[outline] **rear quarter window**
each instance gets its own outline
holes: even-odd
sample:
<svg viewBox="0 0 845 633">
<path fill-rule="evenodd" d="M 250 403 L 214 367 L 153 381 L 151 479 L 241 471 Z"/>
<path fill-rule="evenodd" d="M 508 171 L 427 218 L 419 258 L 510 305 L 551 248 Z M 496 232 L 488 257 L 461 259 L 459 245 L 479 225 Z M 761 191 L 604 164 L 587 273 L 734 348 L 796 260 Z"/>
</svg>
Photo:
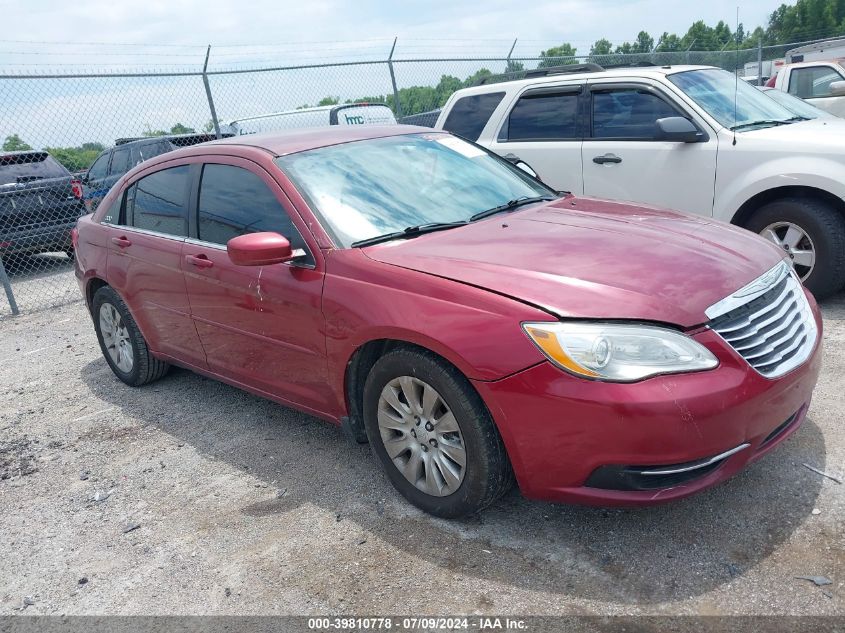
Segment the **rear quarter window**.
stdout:
<svg viewBox="0 0 845 633">
<path fill-rule="evenodd" d="M 461 97 L 455 102 L 442 128 L 471 141 L 477 141 L 493 112 L 502 100 L 505 94 L 504 92 L 498 92 Z"/>
</svg>

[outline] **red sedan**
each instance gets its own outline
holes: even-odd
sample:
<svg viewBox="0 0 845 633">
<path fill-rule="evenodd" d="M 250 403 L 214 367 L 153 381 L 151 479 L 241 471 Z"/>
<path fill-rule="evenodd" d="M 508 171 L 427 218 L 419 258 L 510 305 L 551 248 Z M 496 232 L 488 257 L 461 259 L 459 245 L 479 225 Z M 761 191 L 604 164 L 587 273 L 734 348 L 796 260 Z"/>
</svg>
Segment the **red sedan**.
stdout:
<svg viewBox="0 0 845 633">
<path fill-rule="evenodd" d="M 490 505 L 516 481 L 526 497 L 607 505 L 645 504 L 683 497 L 728 478 L 787 438 L 804 419 L 819 370 L 821 323 L 816 305 L 775 246 L 745 230 L 683 214 L 556 193 L 504 160 L 454 136 L 405 126 L 314 129 L 235 138 L 178 150 L 139 165 L 116 183 L 94 215 L 80 219 L 76 239 L 76 270 L 106 361 L 122 381 L 136 387 L 162 377 L 174 363 L 339 424 L 359 441 L 369 441 L 388 477 L 405 497 L 424 510 L 443 517 L 463 516 Z"/>
</svg>

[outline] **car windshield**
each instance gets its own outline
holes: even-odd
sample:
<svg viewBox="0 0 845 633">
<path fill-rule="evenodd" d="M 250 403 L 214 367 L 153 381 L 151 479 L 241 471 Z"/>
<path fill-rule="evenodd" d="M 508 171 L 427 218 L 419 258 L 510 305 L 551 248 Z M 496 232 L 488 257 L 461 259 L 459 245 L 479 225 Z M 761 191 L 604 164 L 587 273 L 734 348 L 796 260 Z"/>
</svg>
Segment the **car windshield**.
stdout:
<svg viewBox="0 0 845 633">
<path fill-rule="evenodd" d="M 668 79 L 724 127 L 737 130 L 776 125 L 794 120 L 794 114 L 752 86 L 736 78 L 732 73 L 719 69 L 706 69 L 681 72 L 669 75 Z"/>
<path fill-rule="evenodd" d="M 764 94 L 797 115 L 809 119 L 814 119 L 827 116 L 825 112 L 799 98 L 775 88 L 762 90 Z"/>
<path fill-rule="evenodd" d="M 364 140 L 315 149 L 277 158 L 276 162 L 289 176 L 341 246 L 348 247 L 360 241 L 422 225 L 467 222 L 475 214 L 513 201 L 541 196 L 555 196 L 554 192 L 507 162 L 470 143 L 451 135 L 439 133 L 425 133 Z"/>
</svg>

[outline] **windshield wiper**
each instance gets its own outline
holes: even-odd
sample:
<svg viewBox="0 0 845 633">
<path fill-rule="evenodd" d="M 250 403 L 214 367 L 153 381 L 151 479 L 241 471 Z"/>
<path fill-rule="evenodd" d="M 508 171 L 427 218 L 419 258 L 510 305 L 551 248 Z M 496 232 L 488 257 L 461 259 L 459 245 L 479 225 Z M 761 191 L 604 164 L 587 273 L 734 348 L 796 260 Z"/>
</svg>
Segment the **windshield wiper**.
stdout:
<svg viewBox="0 0 845 633">
<path fill-rule="evenodd" d="M 501 205 L 476 213 L 469 218 L 470 222 L 482 219 L 501 212 L 510 211 L 524 205 L 545 201 L 550 201 L 556 199 L 554 196 L 545 195 L 547 196 L 522 197 L 511 200 Z"/>
<path fill-rule="evenodd" d="M 769 119 L 764 119 L 736 125 L 730 128 L 731 131 L 737 131 L 748 128 L 753 127 L 766 125 L 767 126 L 773 126 L 786 125 L 799 120 L 806 120 L 802 117 L 796 117 L 798 116 L 783 120 Z"/>
<path fill-rule="evenodd" d="M 465 225 L 469 222 L 463 220 L 452 222 L 435 222 L 406 227 L 403 231 L 398 231 L 360 240 L 352 243 L 351 247 L 363 247 L 397 239 L 416 237 L 424 234 Z"/>
</svg>

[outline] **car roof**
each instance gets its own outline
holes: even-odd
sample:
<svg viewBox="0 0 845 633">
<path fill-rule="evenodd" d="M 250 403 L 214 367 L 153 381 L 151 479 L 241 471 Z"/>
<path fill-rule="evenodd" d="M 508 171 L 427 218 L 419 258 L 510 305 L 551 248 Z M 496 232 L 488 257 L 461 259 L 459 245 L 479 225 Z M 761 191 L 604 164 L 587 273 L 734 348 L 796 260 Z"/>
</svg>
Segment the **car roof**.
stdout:
<svg viewBox="0 0 845 633">
<path fill-rule="evenodd" d="M 841 57 L 836 57 L 836 58 L 813 60 L 798 62 L 786 63 L 779 68 L 789 67 L 790 68 L 797 68 L 809 66 L 816 66 L 828 64 L 837 64 L 841 65 L 845 64 L 845 58 Z"/>
<path fill-rule="evenodd" d="M 214 146 L 238 145 L 259 148 L 278 156 L 286 155 L 317 148 L 362 140 L 407 134 L 428 133 L 443 133 L 427 127 L 391 124 L 385 125 L 328 126 L 313 128 L 300 128 L 255 134 L 242 135 L 201 144 L 182 149 L 176 152 L 189 152 L 193 149 Z"/>
<path fill-rule="evenodd" d="M 589 72 L 568 73 L 564 72 L 499 82 L 492 82 L 462 89 L 456 92 L 460 95 L 483 94 L 505 90 L 518 90 L 526 86 L 532 86 L 550 83 L 569 82 L 582 82 L 595 79 L 658 78 L 668 75 L 693 70 L 707 70 L 717 68 L 713 66 L 695 65 L 666 65 L 664 66 L 642 66 L 611 68 Z"/>
</svg>

